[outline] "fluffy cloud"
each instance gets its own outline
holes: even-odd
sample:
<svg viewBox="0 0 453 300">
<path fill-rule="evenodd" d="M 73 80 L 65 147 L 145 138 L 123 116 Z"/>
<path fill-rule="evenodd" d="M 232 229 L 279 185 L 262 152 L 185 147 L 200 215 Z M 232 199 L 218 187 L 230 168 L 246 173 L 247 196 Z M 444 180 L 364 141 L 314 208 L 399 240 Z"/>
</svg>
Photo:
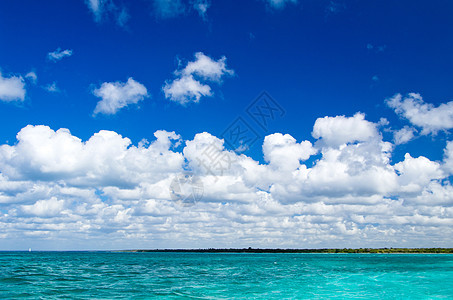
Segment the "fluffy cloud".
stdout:
<svg viewBox="0 0 453 300">
<path fill-rule="evenodd" d="M 71 49 L 61 50 L 61 48 L 58 48 L 57 50 L 48 53 L 47 58 L 52 61 L 55 62 L 62 60 L 63 58 L 72 56 L 73 52 Z"/>
<path fill-rule="evenodd" d="M 284 8 L 287 4 L 291 3 L 295 4 L 299 1 L 297 0 L 266 0 L 266 1 L 271 7 L 276 9 L 280 9 Z"/>
<path fill-rule="evenodd" d="M 28 126 L 19 131 L 15 145 L 0 145 L 0 228 L 4 229 L 2 248 L 24 240 L 27 248 L 46 239 L 60 241 L 69 249 L 80 249 L 79 240 L 88 248 L 136 248 L 177 247 L 231 247 L 334 247 L 339 245 L 347 247 L 423 246 L 430 244 L 449 246 L 453 222 L 453 188 L 448 179 L 453 173 L 453 147 L 451 141 L 447 144 L 444 161 L 433 161 L 423 156 L 416 157 L 406 154 L 404 160 L 394 163 L 391 159 L 393 145 L 383 140 L 377 124 L 366 120 L 362 113 L 350 117 L 342 116 L 318 118 L 313 129 L 313 141 L 298 141 L 288 134 L 276 133 L 266 136 L 263 143 L 264 163 L 226 149 L 222 140 L 206 132 L 197 134 L 193 139 L 184 141 L 174 132 L 160 131 L 154 132 L 154 140 L 133 145 L 129 139 L 111 131 L 100 131 L 84 142 L 66 129 L 53 130 L 45 126 Z M 180 205 L 170 197 L 174 179 L 181 175 L 196 176 L 202 184 L 199 201 L 191 206 Z M 181 187 L 181 192 L 194 193 L 194 186 Z"/>
<path fill-rule="evenodd" d="M 417 158 L 413 158 L 409 153 L 406 153 L 404 161 L 400 162 L 395 165 L 395 169 L 400 175 L 398 179 L 401 187 L 401 192 L 419 192 L 423 190 L 432 180 L 437 179 L 441 179 L 446 177 L 444 173 L 441 169 L 441 165 L 439 163 L 431 161 L 428 158 L 421 156 Z"/>
<path fill-rule="evenodd" d="M 354 117 L 349 118 L 342 116 L 318 118 L 315 123 L 312 134 L 315 139 L 320 139 L 322 143 L 328 146 L 340 146 L 338 145 L 354 142 L 363 142 L 377 137 L 378 135 L 376 125 L 365 120 L 364 114 L 358 113 L 353 116 Z"/>
<path fill-rule="evenodd" d="M 212 94 L 211 89 L 209 85 L 203 84 L 193 78 L 190 74 L 189 76 L 184 76 L 180 78 L 176 79 L 171 82 L 166 82 L 163 88 L 164 93 L 166 98 L 184 105 L 190 102 L 198 103 L 202 96 L 211 96 Z"/>
<path fill-rule="evenodd" d="M 303 168 L 299 178 L 303 180 L 299 184 L 300 193 L 307 198 L 312 197 L 328 197 L 332 200 L 336 198 L 349 197 L 356 198 L 357 201 L 361 202 L 360 197 L 369 197 L 373 195 L 388 196 L 397 189 L 396 182 L 396 175 L 390 163 L 390 152 L 392 148 L 390 144 L 378 139 L 350 144 L 343 144 L 339 146 L 334 145 L 330 146 L 323 146 L 321 150 L 321 157 L 312 168 L 306 170 Z M 284 186 L 279 190 L 284 196 L 286 193 Z M 293 201 L 298 198 L 291 197 Z"/>
<path fill-rule="evenodd" d="M 0 100 L 5 102 L 20 101 L 24 101 L 26 92 L 24 80 L 22 76 L 16 76 L 4 77 L 0 71 Z"/>
<path fill-rule="evenodd" d="M 171 81 L 167 81 L 162 88 L 166 98 L 184 105 L 191 102 L 198 102 L 202 96 L 212 96 L 211 87 L 206 82 L 208 81 L 221 83 L 221 78 L 227 75 L 233 75 L 234 71 L 227 68 L 226 65 L 226 57 L 222 57 L 216 61 L 202 53 L 200 52 L 195 54 L 195 60 L 187 63 L 187 65 L 181 70 L 174 71 L 178 77 Z"/>
<path fill-rule="evenodd" d="M 405 126 L 399 130 L 394 131 L 394 141 L 396 145 L 404 144 L 410 141 L 411 140 L 415 137 L 416 130 L 414 128 L 407 126 Z"/>
<path fill-rule="evenodd" d="M 110 115 L 115 114 L 122 108 L 131 104 L 135 104 L 149 96 L 146 87 L 132 78 L 129 78 L 126 83 L 118 82 L 106 82 L 102 84 L 100 88 L 94 90 L 93 94 L 103 100 L 98 102 L 94 111 L 95 115 L 99 113 Z"/>
<path fill-rule="evenodd" d="M 107 16 L 112 15 L 119 26 L 125 26 L 127 22 L 130 17 L 125 7 L 119 7 L 111 0 L 84 0 L 89 9 L 93 14 L 95 22 L 99 23 L 103 21 Z"/>
<path fill-rule="evenodd" d="M 58 200 L 54 197 L 50 198 L 52 199 L 46 200 L 39 200 L 32 205 L 24 205 L 20 206 L 20 210 L 25 214 L 36 216 L 45 217 L 53 217 L 59 215 L 62 211 L 64 207 L 64 200 Z"/>
<path fill-rule="evenodd" d="M 453 101 L 441 104 L 437 107 L 431 104 L 424 102 L 420 94 L 414 93 L 410 93 L 404 97 L 400 94 L 397 94 L 386 100 L 387 105 L 395 111 L 400 116 L 408 120 L 412 124 L 422 129 L 421 133 L 423 134 L 436 133 L 442 130 L 447 130 L 453 128 Z"/>
<path fill-rule="evenodd" d="M 218 81 L 225 75 L 233 75 L 235 71 L 227 69 L 226 64 L 226 57 L 224 56 L 216 61 L 212 59 L 208 56 L 201 52 L 197 52 L 195 55 L 195 61 L 188 62 L 188 63 L 184 69 L 180 71 L 176 71 L 176 75 L 177 74 L 184 76 L 188 76 L 195 75 L 205 80 Z"/>
<path fill-rule="evenodd" d="M 14 146 L 4 145 L 0 146 L 0 161 L 2 174 L 16 180 L 29 179 L 44 181 L 51 181 L 59 178 L 63 179 L 69 184 L 77 186 L 82 185 L 92 185 L 95 181 L 97 185 L 112 185 L 127 186 L 137 184 L 142 180 L 155 181 L 149 177 L 153 174 L 182 171 L 183 158 L 181 154 L 168 151 L 174 141 L 180 138 L 173 132 L 159 131 L 155 133 L 156 140 L 148 146 L 131 147 L 131 141 L 111 131 L 101 131 L 93 135 L 88 141 L 84 142 L 74 136 L 66 129 L 53 130 L 46 126 L 33 126 L 29 125 L 21 130 L 17 136 L 18 143 Z"/>
<path fill-rule="evenodd" d="M 268 162 L 270 166 L 274 166 L 276 168 L 282 168 L 290 170 L 295 170 L 300 167 L 300 162 L 308 159 L 312 155 L 316 154 L 317 150 L 312 145 L 310 141 L 304 141 L 298 144 L 293 137 L 288 134 L 275 133 L 265 137 L 263 145 L 263 149 L 264 159 Z"/>
</svg>

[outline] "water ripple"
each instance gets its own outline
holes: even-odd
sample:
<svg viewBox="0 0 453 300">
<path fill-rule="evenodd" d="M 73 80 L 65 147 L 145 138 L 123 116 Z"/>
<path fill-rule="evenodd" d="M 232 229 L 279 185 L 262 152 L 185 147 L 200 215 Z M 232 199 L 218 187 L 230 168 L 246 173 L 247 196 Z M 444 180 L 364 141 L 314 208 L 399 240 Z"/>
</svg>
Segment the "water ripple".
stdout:
<svg viewBox="0 0 453 300">
<path fill-rule="evenodd" d="M 400 299 L 453 298 L 453 255 L 442 255 L 332 254 L 243 254 L 145 253 L 81 252 L 0 252 L 0 298 L 47 299 L 75 298 L 80 299 L 143 299 L 154 298 L 177 299 L 181 298 L 196 299 L 324 299 L 366 299 L 373 298 Z"/>
</svg>

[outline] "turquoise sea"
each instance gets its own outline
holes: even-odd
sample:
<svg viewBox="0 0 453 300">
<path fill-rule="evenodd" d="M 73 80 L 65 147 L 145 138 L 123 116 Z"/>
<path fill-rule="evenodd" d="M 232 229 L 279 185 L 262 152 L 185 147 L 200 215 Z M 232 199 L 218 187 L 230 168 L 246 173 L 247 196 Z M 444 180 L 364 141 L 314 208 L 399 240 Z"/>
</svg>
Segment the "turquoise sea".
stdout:
<svg viewBox="0 0 453 300">
<path fill-rule="evenodd" d="M 104 252 L 0 252 L 0 299 L 26 298 L 33 299 L 110 299 L 114 298 L 139 299 L 155 298 L 176 299 L 360 299 L 453 299 L 453 255 L 405 254 L 221 254 L 199 253 L 126 253 Z"/>
</svg>

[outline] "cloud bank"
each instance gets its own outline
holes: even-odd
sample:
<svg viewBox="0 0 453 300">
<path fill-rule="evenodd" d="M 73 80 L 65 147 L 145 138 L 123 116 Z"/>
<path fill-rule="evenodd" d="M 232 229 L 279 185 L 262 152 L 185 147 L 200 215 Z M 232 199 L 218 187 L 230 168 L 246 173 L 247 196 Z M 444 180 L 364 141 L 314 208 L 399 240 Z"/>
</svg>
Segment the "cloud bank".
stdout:
<svg viewBox="0 0 453 300">
<path fill-rule="evenodd" d="M 362 113 L 351 116 L 337 116 L 318 118 L 314 125 L 311 139 L 300 141 L 288 134 L 276 133 L 266 136 L 262 146 L 265 163 L 261 163 L 244 154 L 239 154 L 225 148 L 224 141 L 206 132 L 196 134 L 192 140 L 183 140 L 176 132 L 156 131 L 152 142 L 133 145 L 129 139 L 111 131 L 100 131 L 85 141 L 71 134 L 68 129 L 53 130 L 46 126 L 26 126 L 17 135 L 17 144 L 0 146 L 0 225 L 4 248 L 15 246 L 14 241 L 21 240 L 46 246 L 46 240 L 61 241 L 64 248 L 81 249 L 76 243 L 82 241 L 86 247 L 94 248 L 219 247 L 324 247 L 451 246 L 453 218 L 453 189 L 449 179 L 453 173 L 453 142 L 447 142 L 443 161 L 433 161 L 424 156 L 414 157 L 408 152 L 400 163 L 391 161 L 394 144 L 383 140 L 378 124 L 366 120 Z M 172 183 L 176 177 L 189 171 L 203 182 L 203 196 L 192 206 L 179 205 L 171 196 Z"/>
</svg>

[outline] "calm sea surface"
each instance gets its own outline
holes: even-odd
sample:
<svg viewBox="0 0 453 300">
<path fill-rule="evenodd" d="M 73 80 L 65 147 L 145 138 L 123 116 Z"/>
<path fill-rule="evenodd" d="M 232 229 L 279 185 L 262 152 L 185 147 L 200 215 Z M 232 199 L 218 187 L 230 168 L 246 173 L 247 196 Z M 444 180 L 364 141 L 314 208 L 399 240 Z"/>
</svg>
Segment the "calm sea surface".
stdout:
<svg viewBox="0 0 453 300">
<path fill-rule="evenodd" d="M 0 299 L 20 298 L 43 299 L 75 298 L 96 299 L 129 298 L 134 299 L 156 298 L 231 299 L 370 299 L 453 299 L 453 255 L 401 254 L 229 254 L 185 253 L 122 253 L 100 252 L 0 252 Z"/>
</svg>

